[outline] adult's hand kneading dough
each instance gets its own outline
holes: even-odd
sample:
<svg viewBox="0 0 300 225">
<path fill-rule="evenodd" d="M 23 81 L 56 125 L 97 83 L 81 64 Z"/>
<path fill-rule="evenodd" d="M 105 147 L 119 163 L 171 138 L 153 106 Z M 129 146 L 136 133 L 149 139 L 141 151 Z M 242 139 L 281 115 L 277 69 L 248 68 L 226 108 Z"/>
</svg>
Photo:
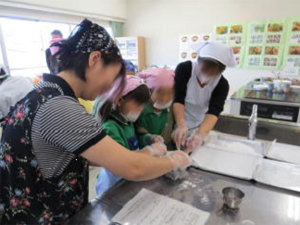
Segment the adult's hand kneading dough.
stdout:
<svg viewBox="0 0 300 225">
<path fill-rule="evenodd" d="M 174 171 L 181 168 L 185 169 L 186 168 L 191 165 L 192 165 L 192 159 L 184 152 L 179 150 L 171 152 L 167 155 L 167 159 L 168 158 L 172 161 L 173 165 L 173 169 Z"/>
<path fill-rule="evenodd" d="M 186 141 L 188 131 L 187 127 L 183 126 L 177 126 L 177 128 L 173 131 L 172 135 L 172 139 L 173 139 L 176 145 L 176 146 L 181 147 L 179 146 L 184 146 L 184 145 Z"/>
</svg>

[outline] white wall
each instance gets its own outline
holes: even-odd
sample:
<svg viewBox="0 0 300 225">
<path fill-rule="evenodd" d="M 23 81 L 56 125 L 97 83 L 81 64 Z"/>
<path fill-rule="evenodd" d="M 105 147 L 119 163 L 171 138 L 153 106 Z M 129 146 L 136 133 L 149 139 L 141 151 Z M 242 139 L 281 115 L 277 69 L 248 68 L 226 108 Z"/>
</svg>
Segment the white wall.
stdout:
<svg viewBox="0 0 300 225">
<path fill-rule="evenodd" d="M 6 6 L 17 8 L 20 8 L 24 10 L 35 10 L 39 12 L 51 12 L 55 13 L 71 15 L 83 17 L 97 18 L 100 20 L 109 20 L 124 21 L 126 18 L 126 0 L 0 0 L 0 8 Z"/>
<path fill-rule="evenodd" d="M 288 18 L 294 16 L 300 16 L 300 0 L 127 0 L 127 21 L 124 28 L 125 36 L 146 36 L 147 66 L 153 64 L 174 66 L 178 63 L 179 45 L 179 35 L 195 33 L 212 32 L 215 24 L 240 21 L 263 20 L 267 19 Z M 227 69 L 225 75 L 229 81 L 231 86 L 230 95 L 239 87 L 256 77 L 265 76 L 270 76 L 271 72 L 267 70 L 231 69 Z"/>
</svg>

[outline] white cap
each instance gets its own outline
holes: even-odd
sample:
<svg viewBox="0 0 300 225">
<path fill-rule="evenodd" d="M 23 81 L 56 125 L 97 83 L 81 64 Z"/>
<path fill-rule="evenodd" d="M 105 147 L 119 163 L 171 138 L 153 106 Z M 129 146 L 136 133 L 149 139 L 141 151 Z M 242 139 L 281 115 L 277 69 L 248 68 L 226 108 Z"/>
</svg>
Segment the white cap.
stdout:
<svg viewBox="0 0 300 225">
<path fill-rule="evenodd" d="M 198 52 L 198 57 L 205 58 L 211 58 L 216 60 L 220 62 L 226 66 L 232 67 L 237 65 L 237 62 L 234 56 L 233 52 L 231 48 L 219 42 L 212 41 L 214 42 L 207 42 L 200 46 L 197 52 Z"/>
</svg>

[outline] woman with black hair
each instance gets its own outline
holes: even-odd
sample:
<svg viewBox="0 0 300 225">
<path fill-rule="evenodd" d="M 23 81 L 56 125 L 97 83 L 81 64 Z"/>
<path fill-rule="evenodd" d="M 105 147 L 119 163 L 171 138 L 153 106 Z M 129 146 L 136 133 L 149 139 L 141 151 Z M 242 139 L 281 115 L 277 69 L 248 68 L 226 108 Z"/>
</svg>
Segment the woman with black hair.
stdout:
<svg viewBox="0 0 300 225">
<path fill-rule="evenodd" d="M 1 183 L 0 196 L 0 224 L 61 224 L 81 209 L 88 202 L 88 164 L 104 167 L 118 176 L 131 180 L 143 180 L 152 179 L 182 166 L 190 165 L 190 160 L 187 155 L 182 152 L 176 152 L 166 157 L 157 158 L 146 154 L 142 154 L 130 151 L 107 136 L 101 125 L 86 112 L 76 99 L 92 100 L 111 89 L 113 82 L 120 84 L 114 92 L 118 97 L 122 91 L 125 78 L 124 64 L 117 47 L 104 28 L 85 19 L 81 24 L 77 26 L 68 39 L 52 44 L 60 48 L 57 54 L 59 61 L 59 72 L 57 76 L 51 75 L 44 76 L 44 80 L 40 83 L 24 98 L 18 102 L 6 118 L 0 148 L 0 179 Z"/>
<path fill-rule="evenodd" d="M 177 149 L 184 145 L 187 153 L 194 151 L 197 147 L 201 145 L 203 138 L 212 130 L 216 123 L 220 114 L 223 110 L 224 105 L 229 91 L 229 84 L 222 74 L 225 70 L 227 66 L 236 66 L 236 61 L 231 48 L 220 43 L 216 42 L 207 42 L 200 47 L 198 51 L 198 60 L 195 62 L 187 61 L 179 64 L 175 71 L 175 98 L 173 106 L 173 112 L 176 124 L 176 127 L 172 135 L 172 137 L 176 145 Z"/>
</svg>

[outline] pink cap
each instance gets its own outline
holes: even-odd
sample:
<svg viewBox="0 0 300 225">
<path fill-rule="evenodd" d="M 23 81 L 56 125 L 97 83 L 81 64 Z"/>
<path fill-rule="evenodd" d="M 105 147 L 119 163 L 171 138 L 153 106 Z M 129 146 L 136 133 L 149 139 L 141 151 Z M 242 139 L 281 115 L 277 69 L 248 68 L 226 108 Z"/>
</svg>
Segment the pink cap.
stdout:
<svg viewBox="0 0 300 225">
<path fill-rule="evenodd" d="M 164 87 L 173 87 L 174 83 L 174 78 L 175 74 L 173 70 L 166 69 L 162 68 L 151 68 L 151 69 L 143 71 L 139 74 L 140 77 L 144 79 L 145 79 L 147 85 L 150 89 Z"/>
<path fill-rule="evenodd" d="M 55 38 L 51 40 L 50 43 L 50 50 L 52 55 L 53 55 L 59 51 L 59 47 L 57 46 L 53 46 L 51 47 L 52 44 L 58 42 L 62 41 L 64 39 L 62 38 Z"/>
<path fill-rule="evenodd" d="M 127 75 L 126 78 L 126 83 L 124 88 L 122 92 L 122 96 L 128 95 L 127 94 L 135 89 L 141 85 L 144 85 L 144 82 L 139 77 L 132 75 Z"/>
</svg>

